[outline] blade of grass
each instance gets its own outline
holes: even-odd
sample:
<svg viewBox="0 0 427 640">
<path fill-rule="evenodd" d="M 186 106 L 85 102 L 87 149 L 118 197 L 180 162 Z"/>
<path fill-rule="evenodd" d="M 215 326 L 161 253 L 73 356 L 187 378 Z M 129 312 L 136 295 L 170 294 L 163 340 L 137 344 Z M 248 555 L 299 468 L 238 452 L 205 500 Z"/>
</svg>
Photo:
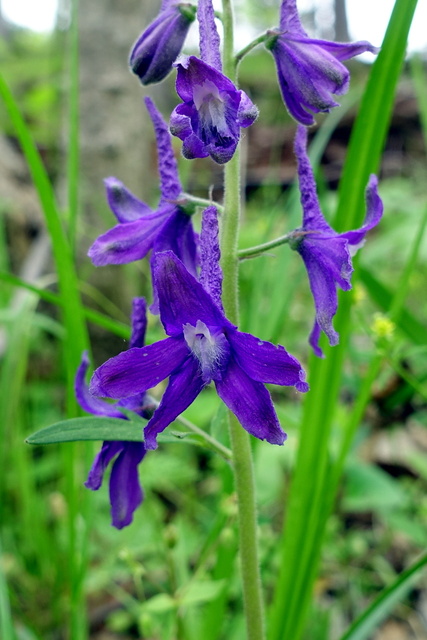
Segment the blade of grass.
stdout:
<svg viewBox="0 0 427 640">
<path fill-rule="evenodd" d="M 338 396 L 350 325 L 351 294 L 340 298 L 340 309 L 335 323 L 340 335 L 341 343 L 338 347 L 325 349 L 326 360 L 316 360 L 312 357 L 310 363 L 311 393 L 306 395 L 300 442 L 293 481 L 291 487 L 286 522 L 282 542 L 282 561 L 272 609 L 270 633 L 271 640 L 299 639 L 303 631 L 319 561 L 326 522 L 329 512 L 325 510 L 325 498 L 328 494 L 330 434 Z M 398 78 L 403 60 L 408 32 L 416 6 L 416 0 L 397 0 L 386 33 L 382 50 L 374 65 L 353 131 L 340 187 L 337 220 L 338 230 L 354 228 L 364 215 L 363 194 L 370 173 L 377 168 L 389 121 Z"/>
<path fill-rule="evenodd" d="M 10 605 L 8 590 L 5 576 L 4 575 L 2 567 L 2 546 L 0 540 L 0 637 L 6 640 L 15 640 L 16 636 L 13 621 Z"/>
<path fill-rule="evenodd" d="M 427 553 L 416 562 L 402 573 L 389 587 L 382 591 L 379 595 L 357 620 L 355 620 L 351 626 L 341 638 L 341 640 L 365 640 L 371 637 L 373 632 L 384 619 L 390 614 L 397 603 L 403 599 L 414 585 L 416 581 L 420 579 L 427 564 Z"/>
<path fill-rule="evenodd" d="M 83 306 L 83 312 L 86 319 L 96 325 L 104 328 L 110 332 L 126 340 L 130 339 L 130 330 L 129 326 L 113 319 L 95 310 Z M 39 286 L 27 282 L 15 275 L 6 273 L 0 271 L 0 280 L 1 280 L 14 286 L 21 287 L 29 291 L 36 293 L 43 300 L 57 306 L 62 306 L 63 302 L 62 298 L 56 294 Z"/>
</svg>

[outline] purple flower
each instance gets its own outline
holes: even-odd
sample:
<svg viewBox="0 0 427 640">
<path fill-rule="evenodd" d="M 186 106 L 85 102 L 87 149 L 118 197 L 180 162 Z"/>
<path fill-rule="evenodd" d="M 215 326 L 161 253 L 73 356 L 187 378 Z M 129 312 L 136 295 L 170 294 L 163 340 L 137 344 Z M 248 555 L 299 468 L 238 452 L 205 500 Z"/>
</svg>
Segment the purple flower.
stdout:
<svg viewBox="0 0 427 640">
<path fill-rule="evenodd" d="M 155 211 L 137 198 L 117 178 L 111 177 L 105 180 L 108 202 L 111 209 L 120 223 L 100 236 L 90 248 L 88 254 L 96 266 L 126 263 L 141 259 L 151 250 L 156 251 L 173 250 L 184 263 L 191 273 L 196 273 L 197 251 L 197 237 L 193 230 L 190 215 L 184 211 L 185 202 L 179 200 L 182 189 L 167 125 L 151 100 L 146 97 L 145 101 L 154 126 L 158 149 L 158 159 L 161 187 L 161 197 L 158 207 Z"/>
<path fill-rule="evenodd" d="M 176 90 L 183 103 L 177 106 L 171 115 L 170 128 L 171 132 L 183 141 L 183 154 L 187 159 L 210 157 L 219 164 L 227 163 L 234 154 L 240 138 L 240 128 L 249 127 L 258 117 L 258 109 L 244 92 L 237 89 L 231 81 L 221 73 L 221 60 L 219 50 L 219 39 L 214 19 L 214 14 L 211 0 L 200 0 L 197 13 L 200 29 L 200 40 L 201 60 L 194 56 L 182 56 L 176 64 L 178 69 L 176 85 Z"/>
<path fill-rule="evenodd" d="M 309 38 L 302 26 L 299 18 L 295 0 L 282 0 L 281 8 L 280 29 L 272 31 L 266 45 L 273 55 L 277 66 L 278 79 L 284 101 L 291 116 L 301 124 L 310 125 L 315 123 L 312 113 L 327 112 L 332 108 L 340 105 L 333 99 L 332 94 L 342 95 L 348 91 L 350 76 L 349 72 L 341 62 L 367 51 L 375 54 L 380 50 L 366 41 L 352 43 L 339 43 Z"/>
<path fill-rule="evenodd" d="M 371 174 L 366 191 L 367 210 L 364 224 L 360 229 L 338 234 L 329 225 L 324 218 L 319 205 L 313 172 L 306 152 L 307 130 L 301 124 L 297 130 L 295 141 L 295 151 L 298 162 L 298 171 L 303 213 L 303 223 L 301 228 L 294 231 L 289 244 L 300 254 L 304 261 L 307 271 L 316 309 L 316 317 L 309 341 L 316 355 L 323 358 L 323 353 L 318 344 L 321 330 L 328 336 L 330 346 L 338 345 L 339 337 L 332 325 L 332 320 L 337 310 L 337 286 L 346 291 L 351 289 L 352 257 L 364 243 L 366 233 L 378 224 L 382 216 L 383 206 L 377 190 L 378 179 Z"/>
<path fill-rule="evenodd" d="M 115 458 L 113 463 L 110 478 L 109 489 L 113 527 L 120 529 L 128 525 L 132 522 L 134 510 L 142 503 L 143 494 L 138 477 L 138 466 L 147 452 L 143 442 L 105 441 L 100 451 L 96 456 L 86 482 L 85 486 L 92 490 L 97 490 L 101 487 L 104 473 L 109 463 Z M 117 407 L 121 407 L 132 411 L 143 417 L 148 417 L 147 411 L 152 408 L 145 393 L 140 393 L 119 402 L 115 406 L 93 396 L 85 382 L 85 376 L 90 363 L 86 351 L 76 374 L 75 386 L 76 396 L 80 405 L 86 412 L 100 416 L 127 419 Z M 135 348 L 143 346 L 146 326 L 146 307 L 144 298 L 136 298 L 133 302 L 132 327 L 132 334 L 130 346 Z"/>
<path fill-rule="evenodd" d="M 132 70 L 140 79 L 141 83 L 145 85 L 163 80 L 172 69 L 172 65 L 181 50 L 191 24 L 195 18 L 195 7 L 187 3 L 182 3 L 167 0 L 162 3 L 161 11 L 154 21 L 148 26 L 138 39 L 132 49 L 129 62 Z"/>
<path fill-rule="evenodd" d="M 302 393 L 308 390 L 304 372 L 298 361 L 281 346 L 277 346 L 240 331 L 224 317 L 220 300 L 221 276 L 217 261 L 218 253 L 215 245 L 216 227 L 211 218 L 216 215 L 215 207 L 205 210 L 201 241 L 201 254 L 205 256 L 201 276 L 204 286 L 188 273 L 181 261 L 169 250 L 155 256 L 154 270 L 159 296 L 160 317 L 168 337 L 160 342 L 141 348 L 130 349 L 109 360 L 94 372 L 91 383 L 91 390 L 94 395 L 121 398 L 143 393 L 169 376 L 169 382 L 160 404 L 144 430 L 146 449 L 157 448 L 156 437 L 191 404 L 206 385 L 213 381 L 220 397 L 250 434 L 274 444 L 283 444 L 286 436 L 279 423 L 269 394 L 263 383 L 293 386 Z"/>
</svg>

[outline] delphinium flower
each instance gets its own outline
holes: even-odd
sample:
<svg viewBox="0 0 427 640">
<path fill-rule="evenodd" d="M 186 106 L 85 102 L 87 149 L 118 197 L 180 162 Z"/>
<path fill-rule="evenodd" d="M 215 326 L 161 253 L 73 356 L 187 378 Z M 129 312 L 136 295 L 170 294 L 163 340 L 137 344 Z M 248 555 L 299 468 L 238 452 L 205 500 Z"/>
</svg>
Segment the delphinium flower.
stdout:
<svg viewBox="0 0 427 640">
<path fill-rule="evenodd" d="M 300 123 L 306 125 L 314 124 L 313 113 L 328 112 L 331 108 L 340 105 L 333 99 L 333 94 L 342 95 L 348 91 L 350 75 L 348 70 L 341 62 L 367 51 L 377 53 L 378 49 L 365 40 L 352 43 L 338 43 L 325 40 L 310 38 L 302 26 L 298 13 L 295 0 L 282 0 L 279 29 L 271 31 L 271 37 L 264 43 L 273 55 L 276 63 L 279 83 L 284 101 L 291 116 Z"/>
<path fill-rule="evenodd" d="M 110 476 L 109 491 L 113 526 L 120 529 L 128 525 L 132 522 L 134 510 L 142 503 L 143 494 L 138 477 L 138 466 L 147 452 L 143 442 L 117 441 L 105 441 L 95 459 L 84 486 L 92 490 L 97 490 L 101 487 L 104 473 L 110 462 L 114 459 Z M 127 419 L 123 412 L 119 408 L 126 409 L 146 418 L 152 413 L 153 405 L 146 393 L 138 393 L 131 397 L 121 400 L 114 405 L 95 397 L 89 392 L 89 388 L 85 381 L 85 377 L 89 364 L 88 353 L 84 353 L 76 375 L 75 386 L 77 400 L 82 408 L 87 412 L 99 416 Z M 144 344 L 146 325 L 146 306 L 144 298 L 135 298 L 133 302 L 131 348 L 141 348 Z"/>
<path fill-rule="evenodd" d="M 317 196 L 314 175 L 306 150 L 307 140 L 307 129 L 300 125 L 297 129 L 295 141 L 295 152 L 297 157 L 299 182 L 303 212 L 303 226 L 293 232 L 289 243 L 302 257 L 306 267 L 316 310 L 316 317 L 309 341 L 316 355 L 323 358 L 323 353 L 318 344 L 321 330 L 326 334 L 331 346 L 338 344 L 339 337 L 332 324 L 332 320 L 337 310 L 337 286 L 346 291 L 351 289 L 352 257 L 363 244 L 368 231 L 378 224 L 382 216 L 383 206 L 377 190 L 378 181 L 375 175 L 370 176 L 366 192 L 366 215 L 364 225 L 359 229 L 339 234 L 332 229 L 325 219 L 321 211 Z"/>
<path fill-rule="evenodd" d="M 96 266 L 127 263 L 144 258 L 149 251 L 173 250 L 191 273 L 196 273 L 197 253 L 197 236 L 193 229 L 190 215 L 184 210 L 185 202 L 179 198 L 182 190 L 175 158 L 167 125 L 151 100 L 146 97 L 145 102 L 153 123 L 157 141 L 161 196 L 157 209 L 153 211 L 149 206 L 137 198 L 117 179 L 112 177 L 105 180 L 108 202 L 111 209 L 120 223 L 96 239 L 88 253 Z"/>
<path fill-rule="evenodd" d="M 237 89 L 231 80 L 223 74 L 219 46 L 219 39 L 214 18 L 214 13 L 211 0 L 199 0 L 198 9 L 198 16 L 200 31 L 200 45 L 201 59 L 194 56 L 182 56 L 176 64 L 177 70 L 176 90 L 183 103 L 177 106 L 172 114 L 170 124 L 171 132 L 183 141 L 183 154 L 187 159 L 210 157 L 219 164 L 227 163 L 234 154 L 240 138 L 240 128 L 250 126 L 258 116 L 258 110 L 245 93 Z"/>
<path fill-rule="evenodd" d="M 286 436 L 280 425 L 269 393 L 263 383 L 292 386 L 303 393 L 308 390 L 304 372 L 299 362 L 281 346 L 277 346 L 240 331 L 225 317 L 221 303 L 221 271 L 218 262 L 216 207 L 210 207 L 204 211 L 201 240 L 202 267 L 199 281 L 187 271 L 182 262 L 170 250 L 155 255 L 154 272 L 159 299 L 160 317 L 168 338 L 145 347 L 130 349 L 109 360 L 95 371 L 91 383 L 91 391 L 94 395 L 116 398 L 123 398 L 143 393 L 169 376 L 169 381 L 161 402 L 144 430 L 146 449 L 157 448 L 156 437 L 181 413 L 190 405 L 206 385 L 213 381 L 220 397 L 248 432 L 273 444 L 283 444 Z"/>
<path fill-rule="evenodd" d="M 165 78 L 172 69 L 172 65 L 180 53 L 191 24 L 195 18 L 196 8 L 190 4 L 173 0 L 163 0 L 159 15 L 155 19 L 144 31 L 133 46 L 130 56 L 130 65 L 132 70 L 139 78 L 143 85 L 159 82 Z"/>
</svg>

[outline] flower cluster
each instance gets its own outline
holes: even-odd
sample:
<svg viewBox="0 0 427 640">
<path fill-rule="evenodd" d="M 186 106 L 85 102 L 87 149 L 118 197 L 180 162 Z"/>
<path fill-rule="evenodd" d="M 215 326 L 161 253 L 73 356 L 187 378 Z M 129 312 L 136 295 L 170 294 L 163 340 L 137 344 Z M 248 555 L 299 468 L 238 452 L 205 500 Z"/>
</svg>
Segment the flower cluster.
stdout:
<svg viewBox="0 0 427 640">
<path fill-rule="evenodd" d="M 184 194 L 171 141 L 171 133 L 181 139 L 184 158 L 211 158 L 220 165 L 231 161 L 240 141 L 240 129 L 251 126 L 259 112 L 246 93 L 223 73 L 220 42 L 212 0 L 198 0 L 197 11 L 200 39 L 200 57 L 180 55 L 189 28 L 196 16 L 196 6 L 174 0 L 163 0 L 159 14 L 138 39 L 130 55 L 130 66 L 144 85 L 161 81 L 176 67 L 176 90 L 181 102 L 171 114 L 170 129 L 150 98 L 144 99 L 157 141 L 160 199 L 155 210 L 134 196 L 118 178 L 110 177 L 105 180 L 108 204 L 119 223 L 94 241 L 88 253 L 95 265 L 121 264 L 144 259 L 149 253 L 153 283 L 151 312 L 159 313 L 166 337 L 157 343 L 145 345 L 146 307 L 144 299 L 134 299 L 131 347 L 96 368 L 89 388 L 84 379 L 90 362 L 85 354 L 76 376 L 76 396 L 83 409 L 96 415 L 126 419 L 123 408 L 148 420 L 140 442 L 104 442 L 90 472 L 86 486 L 95 490 L 100 487 L 106 466 L 113 460 L 110 482 L 110 495 L 113 525 L 119 528 L 129 524 L 143 496 L 138 479 L 138 466 L 148 450 L 157 449 L 157 438 L 194 400 L 212 382 L 220 398 L 252 436 L 281 446 L 286 438 L 265 383 L 293 387 L 300 392 L 309 391 L 302 366 L 286 349 L 243 332 L 227 318 L 222 303 L 222 274 L 218 236 L 218 209 L 213 203 L 203 209 L 201 237 L 193 230 L 192 215 L 197 212 L 196 200 Z M 290 246 L 300 254 L 306 267 L 315 307 L 315 320 L 309 341 L 316 355 L 323 356 L 318 340 L 322 330 L 332 346 L 338 344 L 338 335 L 331 324 L 337 309 L 337 288 L 351 289 L 352 257 L 364 241 L 367 232 L 379 222 L 383 211 L 375 176 L 371 176 L 366 190 L 367 210 L 365 222 L 360 229 L 339 234 L 330 227 L 320 210 L 313 173 L 307 154 L 307 126 L 314 124 L 314 115 L 337 106 L 332 96 L 348 90 L 349 74 L 342 61 L 366 51 L 374 53 L 378 50 L 367 42 L 337 43 L 310 38 L 301 25 L 295 0 L 282 0 L 279 28 L 270 30 L 263 40 L 276 61 L 280 89 L 288 111 L 298 123 L 295 144 L 303 217 L 301 226 L 286 236 Z M 168 383 L 159 404 L 150 399 L 148 391 L 167 378 Z M 114 398 L 115 405 L 100 398 Z"/>
</svg>

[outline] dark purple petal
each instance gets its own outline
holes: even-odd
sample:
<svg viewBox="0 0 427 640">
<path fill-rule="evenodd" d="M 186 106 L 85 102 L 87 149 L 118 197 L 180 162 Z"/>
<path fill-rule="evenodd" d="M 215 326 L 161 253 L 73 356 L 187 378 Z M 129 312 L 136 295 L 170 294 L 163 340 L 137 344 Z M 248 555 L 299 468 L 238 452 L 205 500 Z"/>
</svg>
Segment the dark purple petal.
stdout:
<svg viewBox="0 0 427 640">
<path fill-rule="evenodd" d="M 133 299 L 132 306 L 132 317 L 131 315 L 132 332 L 130 342 L 130 347 L 144 347 L 145 335 L 147 326 L 146 309 L 146 302 L 144 297 L 137 297 Z"/>
<path fill-rule="evenodd" d="M 140 36 L 132 49 L 130 56 L 130 65 L 134 73 L 139 76 L 141 82 L 145 85 L 160 81 L 165 78 L 172 69 L 172 65 L 180 52 L 192 21 L 194 20 L 194 11 L 189 4 L 174 4 L 165 8 Z"/>
<path fill-rule="evenodd" d="M 205 158 L 209 156 L 208 148 L 204 142 L 198 138 L 196 134 L 192 133 L 183 140 L 183 144 L 182 151 L 184 158 L 189 160 L 197 158 Z"/>
<path fill-rule="evenodd" d="M 170 133 L 167 125 L 154 103 L 149 97 L 145 97 L 145 103 L 153 124 L 156 137 L 158 156 L 158 163 L 160 179 L 160 187 L 163 200 L 176 200 L 182 191 L 182 188 L 179 177 L 177 163 L 174 155 Z"/>
<path fill-rule="evenodd" d="M 374 46 L 367 41 L 359 41 L 351 43 L 341 43 L 315 39 L 308 39 L 307 41 L 314 45 L 318 45 L 333 55 L 338 60 L 343 61 L 361 54 L 365 52 L 369 52 L 375 54 L 379 54 L 380 48 Z"/>
<path fill-rule="evenodd" d="M 116 398 L 123 398 L 141 393 L 155 386 L 161 381 L 170 375 L 184 360 L 188 356 L 189 350 L 181 334 L 179 338 L 168 338 L 142 348 L 135 348 L 127 350 L 112 358 L 96 369 L 92 377 L 90 388 L 93 395 Z"/>
<path fill-rule="evenodd" d="M 376 176 L 372 174 L 370 177 L 366 191 L 366 205 L 367 209 L 365 221 L 363 225 L 360 229 L 346 232 L 339 236 L 348 240 L 350 253 L 354 255 L 355 251 L 360 247 L 364 240 L 366 233 L 378 224 L 383 214 L 383 204 L 378 192 L 378 180 Z"/>
<path fill-rule="evenodd" d="M 301 24 L 296 4 L 296 0 L 282 0 L 281 4 L 280 15 L 280 27 L 281 31 L 285 32 L 289 32 L 302 35 L 307 35 Z"/>
<path fill-rule="evenodd" d="M 114 461 L 110 477 L 110 498 L 112 518 L 112 525 L 118 529 L 121 529 L 132 522 L 134 512 L 141 503 L 143 499 L 143 495 L 138 476 L 138 465 L 142 460 L 146 452 L 143 443 L 125 442 L 122 450 L 115 461 Z"/>
<path fill-rule="evenodd" d="M 185 157 L 190 158 L 211 156 L 217 163 L 222 164 L 230 160 L 236 149 L 240 136 L 240 128 L 251 124 L 257 115 L 257 111 L 245 94 L 237 89 L 230 80 L 216 69 L 194 56 L 180 58 L 176 65 L 178 69 L 176 87 L 178 94 L 185 104 L 176 108 L 171 119 L 171 132 L 184 141 L 183 152 Z"/>
<path fill-rule="evenodd" d="M 341 95 L 349 89 L 349 71 L 339 62 L 348 59 L 366 51 L 377 53 L 378 49 L 365 41 L 350 43 L 339 43 L 309 38 L 300 21 L 295 0 L 282 0 L 281 7 L 280 30 L 272 30 L 265 46 L 272 52 L 275 59 L 282 96 L 290 114 L 301 124 L 308 126 L 314 123 L 313 113 L 326 112 L 339 104 L 333 99 L 332 94 Z"/>
<path fill-rule="evenodd" d="M 145 445 L 147 449 L 157 449 L 157 436 L 191 404 L 201 391 L 205 385 L 202 379 L 198 362 L 191 354 L 182 365 L 179 370 L 174 372 L 170 377 L 169 382 L 159 406 L 144 430 Z"/>
<path fill-rule="evenodd" d="M 85 483 L 86 487 L 92 490 L 97 490 L 101 487 L 103 479 L 103 475 L 109 463 L 124 447 L 124 443 L 120 441 L 112 441 L 110 442 L 104 442 L 101 449 L 97 455 L 89 472 L 87 481 Z"/>
<path fill-rule="evenodd" d="M 187 103 L 182 103 L 173 110 L 170 120 L 170 132 L 175 136 L 182 140 L 184 140 L 190 136 L 194 135 L 191 125 L 191 117 L 193 110 L 191 106 L 187 105 Z M 193 157 L 199 157 L 198 155 Z"/>
<path fill-rule="evenodd" d="M 316 356 L 320 358 L 324 358 L 324 354 L 318 343 L 319 343 L 320 334 L 321 330 L 316 319 L 309 337 L 309 343 L 313 350 Z"/>
<path fill-rule="evenodd" d="M 222 71 L 222 66 L 220 52 L 220 41 L 216 25 L 213 5 L 211 0 L 199 0 L 197 10 L 197 18 L 199 22 L 199 44 L 201 59 L 206 63 L 210 65 L 219 71 Z"/>
<path fill-rule="evenodd" d="M 124 418 L 123 414 L 112 405 L 92 395 L 85 381 L 85 376 L 89 366 L 89 361 L 88 352 L 83 352 L 81 363 L 77 371 L 75 381 L 75 390 L 77 401 L 83 410 L 94 415 L 117 418 Z"/>
<path fill-rule="evenodd" d="M 312 229 L 318 232 L 323 232 L 334 233 L 322 214 L 318 200 L 315 180 L 310 161 L 308 157 L 306 148 L 307 144 L 307 128 L 298 124 L 294 145 L 295 153 L 298 163 L 298 172 L 301 202 L 303 210 L 303 231 Z"/>
<path fill-rule="evenodd" d="M 215 206 L 210 206 L 204 210 L 202 220 L 202 226 L 200 238 L 200 260 L 201 268 L 199 280 L 204 289 L 209 293 L 212 299 L 222 312 L 223 308 L 221 299 L 223 274 L 220 265 L 220 250 L 218 238 L 218 213 Z"/>
<path fill-rule="evenodd" d="M 305 392 L 309 389 L 308 385 L 305 381 L 305 373 L 297 359 L 288 353 L 283 346 L 260 340 L 252 335 L 236 331 L 228 336 L 236 362 L 249 377 L 258 382 L 269 383 L 287 386 L 295 386 L 298 391 Z"/>
<path fill-rule="evenodd" d="M 270 443 L 281 445 L 287 438 L 280 425 L 269 393 L 262 383 L 255 381 L 246 374 L 231 357 L 223 380 L 215 382 L 218 394 L 227 406 L 236 416 L 241 424 L 249 433 L 262 440 L 266 440 Z"/>
<path fill-rule="evenodd" d="M 253 124 L 257 118 L 259 114 L 259 110 L 253 103 L 244 91 L 240 91 L 241 97 L 237 114 L 237 120 L 240 127 L 246 128 Z"/>
<path fill-rule="evenodd" d="M 188 323 L 194 326 L 198 320 L 206 324 L 209 329 L 218 329 L 227 328 L 231 330 L 235 327 L 227 320 L 202 286 L 187 270 L 180 260 L 171 251 L 167 251 L 156 255 L 153 261 L 153 267 L 157 290 L 159 295 L 159 303 L 161 320 L 168 335 L 182 335 L 182 326 Z"/>
<path fill-rule="evenodd" d="M 144 258 L 145 256 L 152 247 L 154 241 L 162 226 L 167 219 L 170 212 L 171 205 L 168 206 L 154 213 L 139 219 L 135 221 L 117 225 L 97 238 L 90 248 L 88 254 L 95 266 L 103 266 L 109 264 L 123 264 Z"/>
<path fill-rule="evenodd" d="M 283 99 L 292 117 L 302 124 L 309 125 L 315 123 L 312 113 L 327 112 L 339 104 L 332 98 L 332 93 L 343 93 L 348 87 L 349 73 L 345 67 L 328 53 L 317 47 L 318 51 L 310 50 L 310 46 L 279 35 L 274 45 L 270 49 L 276 62 L 278 77 Z"/>
<path fill-rule="evenodd" d="M 149 310 L 154 314 L 159 314 L 159 304 L 156 280 L 154 276 L 154 261 L 157 253 L 170 250 L 181 260 L 188 271 L 197 278 L 198 250 L 198 235 L 194 232 L 190 216 L 177 208 L 162 229 L 162 232 L 157 237 L 153 247 L 151 262 L 153 289 L 153 302 Z"/>
<path fill-rule="evenodd" d="M 304 261 L 308 275 L 316 310 L 316 319 L 319 326 L 327 335 L 331 346 L 338 344 L 339 337 L 332 325 L 332 320 L 337 310 L 337 299 L 336 284 L 345 290 L 351 289 L 350 279 L 352 270 L 351 260 L 347 246 L 347 241 L 335 236 L 325 239 L 321 238 L 315 243 L 304 239 L 298 250 Z"/>
<path fill-rule="evenodd" d="M 119 222 L 124 223 L 132 222 L 142 217 L 151 215 L 153 212 L 151 208 L 132 194 L 124 185 L 121 181 L 114 177 L 109 177 L 104 180 L 108 204 Z"/>
</svg>

